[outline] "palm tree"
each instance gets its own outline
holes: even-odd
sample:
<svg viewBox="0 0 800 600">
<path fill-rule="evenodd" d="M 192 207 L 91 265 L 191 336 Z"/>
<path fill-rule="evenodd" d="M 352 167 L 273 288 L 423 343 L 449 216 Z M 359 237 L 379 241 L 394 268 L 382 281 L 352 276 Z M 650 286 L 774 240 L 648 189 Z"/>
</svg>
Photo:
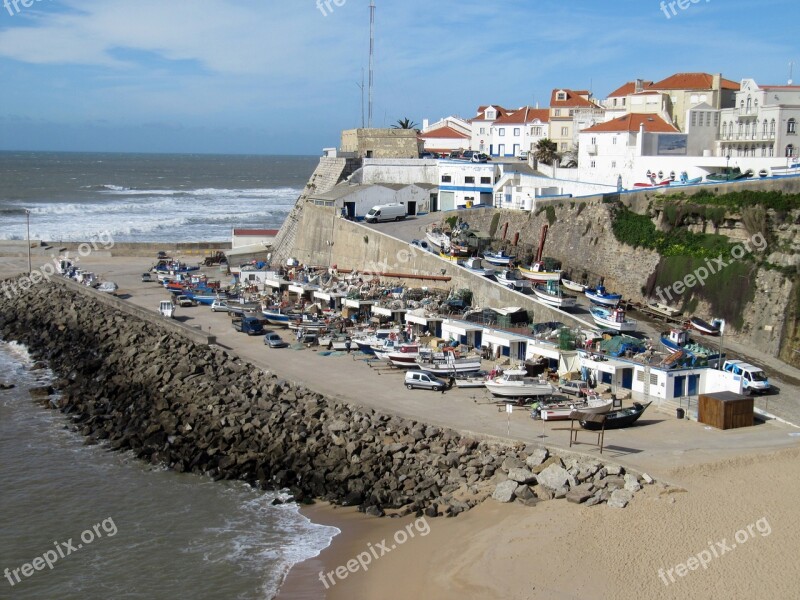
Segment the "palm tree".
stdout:
<svg viewBox="0 0 800 600">
<path fill-rule="evenodd" d="M 534 158 L 538 161 L 549 165 L 553 164 L 555 160 L 559 158 L 557 150 L 557 144 L 548 138 L 543 138 L 536 143 L 534 154 Z"/>
<path fill-rule="evenodd" d="M 418 125 L 411 120 L 407 118 L 403 118 L 398 120 L 396 124 L 391 127 L 397 129 L 418 129 Z"/>
</svg>

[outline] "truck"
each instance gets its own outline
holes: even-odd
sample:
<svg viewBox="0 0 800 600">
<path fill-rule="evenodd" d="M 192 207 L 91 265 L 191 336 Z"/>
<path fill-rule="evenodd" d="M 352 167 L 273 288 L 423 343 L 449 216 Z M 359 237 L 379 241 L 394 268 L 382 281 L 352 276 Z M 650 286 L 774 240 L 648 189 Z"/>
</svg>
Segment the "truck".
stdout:
<svg viewBox="0 0 800 600">
<path fill-rule="evenodd" d="M 394 203 L 392 204 L 376 205 L 369 210 L 365 217 L 365 221 L 369 223 L 375 223 L 387 221 L 397 221 L 405 219 L 407 212 L 405 205 L 401 203 Z"/>
<path fill-rule="evenodd" d="M 232 324 L 236 331 L 246 333 L 249 335 L 259 335 L 263 333 L 264 329 L 263 322 L 258 317 L 248 316 L 232 319 Z"/>
<path fill-rule="evenodd" d="M 766 374 L 761 368 L 740 360 L 726 360 L 723 364 L 723 371 L 731 372 L 740 377 L 743 389 L 743 391 L 749 394 L 762 393 L 767 393 L 771 387 Z"/>
</svg>

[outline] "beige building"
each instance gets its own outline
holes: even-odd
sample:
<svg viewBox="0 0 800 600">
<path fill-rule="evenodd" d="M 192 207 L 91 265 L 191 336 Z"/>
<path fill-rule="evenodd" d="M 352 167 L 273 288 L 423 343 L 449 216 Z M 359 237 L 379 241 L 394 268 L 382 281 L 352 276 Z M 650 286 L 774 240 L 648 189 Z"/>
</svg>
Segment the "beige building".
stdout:
<svg viewBox="0 0 800 600">
<path fill-rule="evenodd" d="M 693 73 L 678 73 L 648 86 L 647 91 L 657 91 L 669 94 L 672 123 L 682 132 L 686 132 L 686 116 L 689 109 L 703 102 L 713 109 L 733 108 L 736 94 L 740 87 L 739 83 L 722 78 L 721 74 Z"/>
<path fill-rule="evenodd" d="M 359 129 L 343 130 L 341 136 L 341 153 L 359 158 L 419 158 L 420 144 L 418 140 L 418 131 L 414 129 L 374 129 Z"/>
<path fill-rule="evenodd" d="M 557 89 L 552 91 L 549 114 L 549 139 L 556 143 L 558 152 L 563 153 L 572 150 L 577 143 L 579 131 L 603 120 L 604 108 L 592 100 L 590 91 L 581 90 Z"/>
</svg>

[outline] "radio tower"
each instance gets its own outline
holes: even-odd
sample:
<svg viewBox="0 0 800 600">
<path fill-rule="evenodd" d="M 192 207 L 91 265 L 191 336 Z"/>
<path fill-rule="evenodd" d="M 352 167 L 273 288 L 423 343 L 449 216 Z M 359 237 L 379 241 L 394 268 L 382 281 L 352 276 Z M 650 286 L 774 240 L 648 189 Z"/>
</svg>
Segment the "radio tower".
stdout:
<svg viewBox="0 0 800 600">
<path fill-rule="evenodd" d="M 374 0 L 370 0 L 370 44 L 369 67 L 369 88 L 368 127 L 373 128 L 373 98 L 374 76 L 374 37 L 375 15 L 375 5 Z"/>
</svg>

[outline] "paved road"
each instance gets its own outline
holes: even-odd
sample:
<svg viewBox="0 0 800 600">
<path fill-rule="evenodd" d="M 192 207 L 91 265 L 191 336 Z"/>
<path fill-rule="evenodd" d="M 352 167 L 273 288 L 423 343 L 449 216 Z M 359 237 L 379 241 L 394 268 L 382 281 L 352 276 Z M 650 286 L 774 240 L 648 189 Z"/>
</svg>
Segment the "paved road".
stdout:
<svg viewBox="0 0 800 600">
<path fill-rule="evenodd" d="M 474 434 L 558 447 L 569 446 L 569 424 L 533 421 L 525 409 L 517 409 L 510 415 L 500 411 L 486 391 L 453 389 L 444 394 L 419 390 L 409 391 L 403 386 L 401 373 L 396 370 L 377 367 L 357 354 L 324 356 L 316 350 L 271 349 L 265 346 L 260 336 L 251 337 L 234 332 L 227 314 L 211 312 L 207 306 L 179 309 L 178 318 L 189 325 L 199 327 L 216 335 L 220 345 L 258 367 L 274 372 L 287 379 L 299 382 L 331 398 Z M 774 421 L 751 428 L 721 432 L 690 421 L 675 419 L 672 413 L 661 413 L 652 406 L 640 421 L 648 426 L 605 433 L 606 457 L 657 476 L 675 466 L 705 462 L 796 445 L 799 439 L 791 434 L 799 430 Z M 153 264 L 150 258 L 111 258 L 91 256 L 84 262 L 95 271 L 120 284 L 119 294 L 135 304 L 156 311 L 159 301 L 167 297 L 166 291 L 156 284 L 140 283 L 140 274 Z M 19 259 L 0 259 L 0 274 L 19 265 Z M 580 435 L 579 441 L 590 442 L 594 436 L 586 431 Z M 597 451 L 590 446 L 582 446 L 578 449 L 597 455 Z M 209 271 L 211 278 L 219 275 L 219 271 Z"/>
</svg>

